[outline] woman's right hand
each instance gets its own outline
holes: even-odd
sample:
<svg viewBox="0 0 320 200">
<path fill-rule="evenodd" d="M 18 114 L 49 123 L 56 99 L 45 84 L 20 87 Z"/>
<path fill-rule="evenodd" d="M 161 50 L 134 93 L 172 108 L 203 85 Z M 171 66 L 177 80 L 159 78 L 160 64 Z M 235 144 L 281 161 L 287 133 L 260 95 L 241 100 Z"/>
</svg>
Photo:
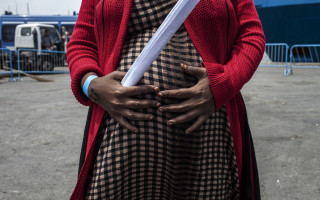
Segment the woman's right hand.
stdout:
<svg viewBox="0 0 320 200">
<path fill-rule="evenodd" d="M 160 102 L 153 100 L 140 100 L 133 98 L 137 95 L 159 92 L 159 88 L 151 85 L 147 85 L 127 87 L 122 86 L 120 82 L 123 78 L 127 72 L 114 71 L 108 75 L 94 79 L 91 82 L 88 89 L 88 95 L 91 100 L 98 104 L 104 109 L 122 126 L 130 130 L 135 132 L 139 132 L 138 128 L 132 125 L 128 120 L 153 120 L 154 116 L 151 114 L 136 112 L 133 110 L 144 108 L 156 108 L 161 106 Z M 91 74 L 86 74 L 83 78 L 84 80 Z"/>
</svg>

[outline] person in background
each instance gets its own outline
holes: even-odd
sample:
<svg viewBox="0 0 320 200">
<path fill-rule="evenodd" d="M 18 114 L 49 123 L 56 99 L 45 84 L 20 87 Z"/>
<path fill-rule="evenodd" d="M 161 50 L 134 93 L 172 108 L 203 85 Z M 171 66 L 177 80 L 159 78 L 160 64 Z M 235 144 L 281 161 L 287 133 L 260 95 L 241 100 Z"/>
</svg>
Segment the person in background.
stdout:
<svg viewBox="0 0 320 200">
<path fill-rule="evenodd" d="M 54 48 L 54 43 L 52 37 L 50 35 L 50 30 L 45 30 L 45 34 L 42 38 L 42 48 L 45 50 L 53 50 Z"/>
<path fill-rule="evenodd" d="M 139 54 L 154 34 L 177 1 L 121 0 L 83 0 L 75 28 L 68 46 L 67 57 L 70 70 L 72 91 L 79 102 L 90 107 L 88 115 L 80 161 L 78 181 L 71 197 L 72 200 L 92 199 L 133 200 L 184 200 L 188 199 L 233 200 L 239 199 L 252 200 L 260 200 L 259 180 L 253 145 L 244 103 L 240 90 L 250 79 L 260 63 L 265 47 L 265 39 L 261 23 L 257 14 L 253 0 L 201 0 L 159 55 L 137 85 L 132 87 L 123 87 L 120 82 Z"/>
</svg>

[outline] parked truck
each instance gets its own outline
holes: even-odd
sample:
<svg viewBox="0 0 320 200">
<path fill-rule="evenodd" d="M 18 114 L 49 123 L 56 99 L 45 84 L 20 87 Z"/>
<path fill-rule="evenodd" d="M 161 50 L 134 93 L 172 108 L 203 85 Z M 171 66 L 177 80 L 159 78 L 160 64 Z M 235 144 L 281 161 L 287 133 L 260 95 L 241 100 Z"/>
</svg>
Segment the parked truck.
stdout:
<svg viewBox="0 0 320 200">
<path fill-rule="evenodd" d="M 59 33 L 53 25 L 49 25 L 37 23 L 34 24 L 21 24 L 16 26 L 14 40 L 14 51 L 12 51 L 12 64 L 14 69 L 18 69 L 18 63 L 20 63 L 20 70 L 29 71 L 53 71 L 56 66 L 62 67 L 66 65 L 65 58 L 65 54 L 57 52 L 66 51 L 66 44 L 65 39 L 62 39 Z M 46 32 L 50 32 L 49 37 L 52 41 L 52 47 L 50 48 L 44 46 L 44 39 Z M 9 61 L 8 59 L 5 65 L 8 67 L 9 65 Z"/>
</svg>

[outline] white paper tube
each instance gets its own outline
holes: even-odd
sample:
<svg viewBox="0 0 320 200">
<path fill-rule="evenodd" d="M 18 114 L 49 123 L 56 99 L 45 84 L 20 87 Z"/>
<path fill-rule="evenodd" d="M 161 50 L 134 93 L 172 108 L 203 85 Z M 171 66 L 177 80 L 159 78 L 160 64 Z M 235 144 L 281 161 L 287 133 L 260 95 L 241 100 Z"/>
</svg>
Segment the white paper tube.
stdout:
<svg viewBox="0 0 320 200">
<path fill-rule="evenodd" d="M 158 57 L 162 50 L 169 41 L 185 20 L 189 15 L 200 0 L 179 0 L 170 12 L 156 32 L 144 48 L 131 67 L 125 76 L 122 81 L 122 85 L 127 87 L 136 85 L 143 76 L 143 75 L 150 67 L 153 61 Z"/>
</svg>

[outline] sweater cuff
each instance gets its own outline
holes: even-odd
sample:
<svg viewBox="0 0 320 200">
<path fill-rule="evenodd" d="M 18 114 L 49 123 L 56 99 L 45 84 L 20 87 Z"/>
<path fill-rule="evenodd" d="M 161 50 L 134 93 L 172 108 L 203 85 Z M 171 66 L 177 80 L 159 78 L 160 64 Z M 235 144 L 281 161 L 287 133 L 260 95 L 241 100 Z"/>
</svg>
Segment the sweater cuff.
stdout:
<svg viewBox="0 0 320 200">
<path fill-rule="evenodd" d="M 225 73 L 224 66 L 220 64 L 214 63 L 202 62 L 202 67 L 205 67 L 207 71 L 210 82 L 209 84 L 212 90 L 215 102 L 216 110 L 219 110 L 226 102 L 232 98 L 232 87 L 231 80 L 228 74 Z"/>
<path fill-rule="evenodd" d="M 82 77 L 87 73 L 92 72 L 96 73 L 99 77 L 103 76 L 103 73 L 101 69 L 97 66 L 84 66 L 80 67 L 77 67 L 76 70 L 70 73 L 71 77 L 71 88 L 74 95 L 77 100 L 82 104 L 86 106 L 89 106 L 93 104 L 93 101 L 92 101 L 84 94 L 80 84 L 81 82 Z"/>
</svg>

